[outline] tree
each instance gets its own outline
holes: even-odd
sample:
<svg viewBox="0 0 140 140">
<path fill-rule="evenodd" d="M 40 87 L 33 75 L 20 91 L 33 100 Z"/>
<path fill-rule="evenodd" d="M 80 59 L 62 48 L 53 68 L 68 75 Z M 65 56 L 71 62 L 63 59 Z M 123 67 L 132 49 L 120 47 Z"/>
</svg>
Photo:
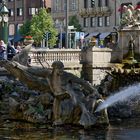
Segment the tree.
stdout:
<svg viewBox="0 0 140 140">
<path fill-rule="evenodd" d="M 47 11 L 45 8 L 41 8 L 39 11 L 39 12 L 36 16 L 35 14 L 29 22 L 29 20 L 24 23 L 22 27 L 21 25 L 20 32 L 20 34 L 23 36 L 30 36 L 28 35 L 32 36 L 37 46 L 38 45 L 39 45 L 44 38 L 47 34 L 50 35 L 48 41 L 50 46 L 54 46 L 56 43 L 57 37 L 56 39 L 57 34 L 58 34 L 56 29 L 55 29 L 53 20 L 51 16 Z"/>
<path fill-rule="evenodd" d="M 49 40 L 48 41 L 50 45 L 50 46 L 54 46 L 56 43 L 57 37 L 56 39 L 57 34 L 58 34 L 56 29 L 55 29 L 53 20 L 50 14 L 48 13 L 47 12 L 45 8 L 42 8 L 38 11 L 40 12 L 36 15 L 34 15 L 31 21 L 31 30 L 30 32 L 36 43 L 39 44 L 43 39 L 45 34 L 47 33 L 51 34 L 51 36 Z"/>
<path fill-rule="evenodd" d="M 82 28 L 76 15 L 75 15 L 71 17 L 70 16 L 69 25 L 72 26 L 72 25 L 77 29 L 75 30 L 81 32 L 82 30 Z"/>
<path fill-rule="evenodd" d="M 19 32 L 22 36 L 29 36 L 30 34 L 30 32 L 31 28 L 30 30 L 31 25 L 31 21 L 29 20 L 28 20 L 20 27 Z"/>
</svg>

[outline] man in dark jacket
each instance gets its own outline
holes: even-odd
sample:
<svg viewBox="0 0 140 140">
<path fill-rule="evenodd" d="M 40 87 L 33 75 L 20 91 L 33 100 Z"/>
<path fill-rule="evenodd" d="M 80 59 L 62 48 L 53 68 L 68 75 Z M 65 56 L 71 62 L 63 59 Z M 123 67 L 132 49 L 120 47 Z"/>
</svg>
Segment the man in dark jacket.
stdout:
<svg viewBox="0 0 140 140">
<path fill-rule="evenodd" d="M 15 56 L 16 52 L 16 49 L 12 46 L 10 42 L 8 42 L 7 47 L 7 59 L 10 60 L 14 57 L 12 56 Z"/>
</svg>

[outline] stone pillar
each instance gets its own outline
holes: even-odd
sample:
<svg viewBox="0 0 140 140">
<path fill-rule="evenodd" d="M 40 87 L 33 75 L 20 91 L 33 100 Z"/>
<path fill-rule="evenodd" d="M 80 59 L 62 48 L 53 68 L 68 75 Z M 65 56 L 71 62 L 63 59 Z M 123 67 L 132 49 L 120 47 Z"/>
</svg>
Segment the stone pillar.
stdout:
<svg viewBox="0 0 140 140">
<path fill-rule="evenodd" d="M 101 80 L 105 77 L 106 73 L 105 71 L 107 71 L 111 69 L 111 62 L 113 57 L 112 56 L 112 50 L 108 48 L 89 47 L 87 49 L 86 48 L 84 52 L 83 69 L 82 67 L 83 75 L 84 79 L 88 81 L 94 85 L 96 85 L 100 84 Z"/>
</svg>

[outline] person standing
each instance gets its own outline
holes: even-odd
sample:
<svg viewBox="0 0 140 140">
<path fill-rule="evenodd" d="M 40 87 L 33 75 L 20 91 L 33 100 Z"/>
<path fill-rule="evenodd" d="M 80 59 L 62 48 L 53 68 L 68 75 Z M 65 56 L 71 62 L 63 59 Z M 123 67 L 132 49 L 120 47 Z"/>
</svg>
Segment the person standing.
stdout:
<svg viewBox="0 0 140 140">
<path fill-rule="evenodd" d="M 15 48 L 17 52 L 17 53 L 21 52 L 22 49 L 21 46 L 20 42 L 19 42 L 15 43 L 14 49 Z"/>
<path fill-rule="evenodd" d="M 5 50 L 6 52 L 6 47 L 4 41 L 2 39 L 0 42 L 0 59 L 5 59 L 4 56 Z"/>
<path fill-rule="evenodd" d="M 15 48 L 14 49 L 14 45 L 13 47 L 10 42 L 8 42 L 7 47 L 7 59 L 10 60 L 14 57 L 12 56 L 15 56 L 17 52 Z"/>
</svg>

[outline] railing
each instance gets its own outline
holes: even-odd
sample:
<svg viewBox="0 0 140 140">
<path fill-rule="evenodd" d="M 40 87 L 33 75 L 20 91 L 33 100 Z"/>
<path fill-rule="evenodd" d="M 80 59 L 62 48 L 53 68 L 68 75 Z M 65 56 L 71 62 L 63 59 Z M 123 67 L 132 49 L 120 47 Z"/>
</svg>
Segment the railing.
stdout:
<svg viewBox="0 0 140 140">
<path fill-rule="evenodd" d="M 71 65 L 74 64 L 79 64 L 81 59 L 81 50 L 79 49 L 45 49 L 41 48 L 43 49 L 31 49 L 30 54 L 32 60 L 32 64 L 46 63 L 49 65 L 53 64 L 51 63 L 55 61 L 60 61 L 64 63 L 66 63 L 70 65 L 71 63 Z"/>
<path fill-rule="evenodd" d="M 88 8 L 84 8 L 79 11 L 79 14 L 82 16 L 94 16 L 92 15 L 97 16 L 104 16 L 102 15 L 107 16 L 108 15 L 109 16 L 112 12 L 110 7 L 104 6 L 102 7 L 98 7 Z"/>
<path fill-rule="evenodd" d="M 89 12 L 87 8 L 82 8 L 84 9 L 80 9 L 79 14 L 82 16 L 88 16 L 88 12 Z"/>
</svg>

